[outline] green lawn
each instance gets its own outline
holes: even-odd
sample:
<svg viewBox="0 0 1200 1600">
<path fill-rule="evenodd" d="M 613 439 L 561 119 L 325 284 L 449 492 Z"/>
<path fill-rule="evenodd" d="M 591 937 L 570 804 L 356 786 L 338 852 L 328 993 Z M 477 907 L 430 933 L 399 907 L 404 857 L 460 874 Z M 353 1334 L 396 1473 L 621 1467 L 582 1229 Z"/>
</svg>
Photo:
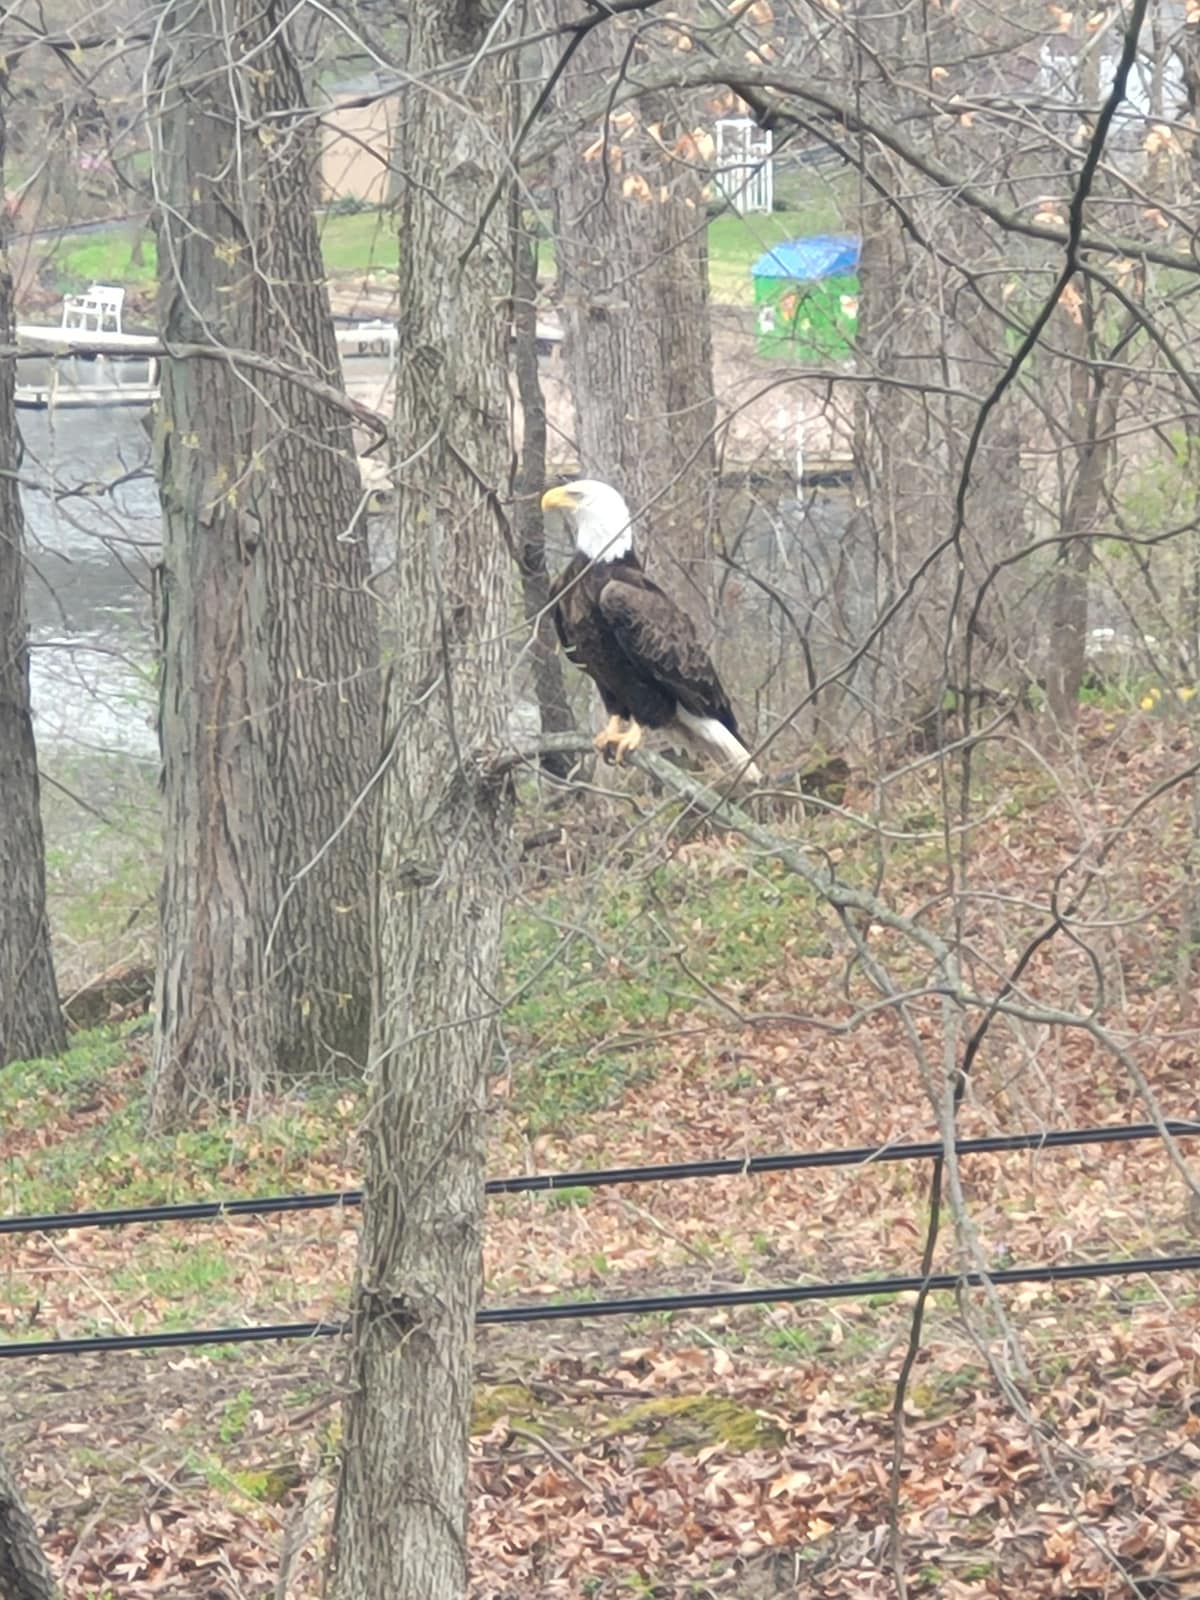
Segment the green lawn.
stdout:
<svg viewBox="0 0 1200 1600">
<path fill-rule="evenodd" d="M 93 282 L 122 284 L 129 288 L 152 288 L 155 281 L 157 256 L 154 238 L 148 230 L 137 234 L 126 224 L 73 240 L 66 238 L 55 252 L 59 286 L 64 292 L 85 288 Z"/>
<path fill-rule="evenodd" d="M 318 221 L 326 268 L 331 274 L 352 273 L 364 276 L 372 273 L 396 271 L 398 254 L 396 233 L 389 218 L 374 209 L 350 214 L 326 214 Z"/>
<path fill-rule="evenodd" d="M 799 236 L 830 231 L 839 227 L 835 217 L 815 216 L 811 212 L 778 212 L 740 217 L 729 213 L 710 222 L 708 238 L 710 292 L 713 301 L 727 303 L 749 303 L 752 299 L 751 266 L 756 259 L 773 246 Z"/>
<path fill-rule="evenodd" d="M 802 209 L 743 217 L 726 213 L 709 224 L 710 285 L 715 301 L 739 303 L 751 300 L 750 264 L 772 245 L 802 234 L 826 231 L 840 227 L 835 194 L 824 184 L 814 182 Z M 153 287 L 156 269 L 156 249 L 149 231 L 137 236 L 126 224 L 76 240 L 65 239 L 56 252 L 59 285 L 63 292 L 81 288 L 94 281 L 116 283 L 143 290 Z M 397 239 L 385 215 L 373 210 L 348 214 L 324 214 L 319 223 L 326 268 L 333 275 L 367 275 L 396 271 Z M 553 273 L 553 247 L 548 242 L 542 251 L 542 270 Z"/>
<path fill-rule="evenodd" d="M 155 282 L 157 253 L 153 234 L 147 229 L 138 236 L 125 224 L 75 240 L 65 238 L 56 254 L 59 283 L 64 292 L 82 288 L 95 281 L 123 284 L 131 288 L 149 289 Z M 373 210 L 350 214 L 325 214 L 319 223 L 326 268 L 331 274 L 356 273 L 363 275 L 396 270 L 397 238 L 384 216 Z"/>
</svg>

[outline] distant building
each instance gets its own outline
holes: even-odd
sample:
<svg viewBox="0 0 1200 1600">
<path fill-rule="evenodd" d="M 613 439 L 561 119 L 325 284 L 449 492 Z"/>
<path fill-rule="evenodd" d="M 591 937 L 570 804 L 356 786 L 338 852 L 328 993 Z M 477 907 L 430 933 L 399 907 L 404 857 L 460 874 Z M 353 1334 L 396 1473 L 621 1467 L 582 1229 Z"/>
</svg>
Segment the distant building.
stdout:
<svg viewBox="0 0 1200 1600">
<path fill-rule="evenodd" d="M 343 82 L 326 91 L 329 107 L 321 117 L 320 181 L 323 201 L 332 202 L 349 197 L 375 206 L 387 203 L 391 189 L 388 163 L 394 131 L 401 112 L 402 94 L 399 81 L 386 74 L 373 72 L 360 79 Z"/>
</svg>

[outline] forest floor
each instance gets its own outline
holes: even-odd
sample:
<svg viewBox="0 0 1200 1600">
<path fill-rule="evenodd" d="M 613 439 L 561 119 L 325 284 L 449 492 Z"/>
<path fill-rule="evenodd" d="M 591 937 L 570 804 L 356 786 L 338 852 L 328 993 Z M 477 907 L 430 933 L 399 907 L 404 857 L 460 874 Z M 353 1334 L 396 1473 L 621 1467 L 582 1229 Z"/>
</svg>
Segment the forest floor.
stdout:
<svg viewBox="0 0 1200 1600">
<path fill-rule="evenodd" d="M 573 802 L 561 839 L 527 854 L 507 926 L 505 1043 L 495 1066 L 492 1175 L 847 1147 L 932 1138 L 936 1125 L 904 1027 L 848 956 L 838 923 L 778 862 L 735 840 L 685 834 L 630 777 L 625 795 Z M 893 1389 L 908 1337 L 913 1297 L 886 1293 L 804 1305 L 692 1311 L 485 1329 L 479 1338 L 471 1526 L 475 1600 L 626 1597 L 898 1596 L 890 1513 Z M 1194 1273 L 1001 1290 L 1013 1350 L 984 1291 L 935 1295 L 909 1393 L 896 1523 L 909 1596 L 1200 1596 L 1200 1297 Z M 321 1591 L 339 1437 L 340 1341 L 5 1361 L 0 1443 L 20 1470 L 69 1600 L 311 1600 Z M 1072 1011 L 1094 1005 L 1170 1117 L 1196 1114 L 1195 972 L 1176 950 L 1191 821 L 1185 787 L 1164 782 L 1190 762 L 1188 730 L 1138 707 L 1091 711 L 1054 772 L 1012 748 L 977 771 L 976 825 L 954 869 L 973 889 L 961 935 L 980 989 L 1011 965 L 1079 855 L 1115 838 L 1089 932 L 1105 982 L 1070 941 L 1052 942 L 1028 967 L 1028 992 Z M 917 1271 L 925 1228 L 926 1166 L 873 1163 L 782 1174 L 505 1197 L 488 1202 L 486 1305 L 880 1277 Z M 354 1187 L 361 1092 L 337 1083 L 278 1100 L 265 1115 L 151 1139 L 143 1130 L 146 1023 L 81 1036 L 65 1059 L 0 1072 L 0 1185 L 9 1214 Z M 0 1338 L 16 1339 L 339 1317 L 354 1269 L 357 1212 L 342 1210 L 1 1239 Z M 963 1158 L 964 1197 L 980 1248 L 993 1266 L 1163 1255 L 1198 1248 L 1186 1190 L 1158 1142 Z M 988 1035 L 960 1121 L 966 1136 L 1146 1120 L 1126 1065 L 1087 1030 L 1011 1026 Z M 932 927 L 950 923 L 936 769 L 918 766 L 888 792 L 888 842 L 855 821 L 879 796 L 851 780 L 839 807 L 776 823 L 796 843 Z M 913 1003 L 916 1032 L 936 1054 L 946 1016 L 936 996 Z M 104 960 L 119 947 L 120 903 L 91 907 Z M 876 930 L 871 945 L 903 977 L 905 953 Z M 936 1263 L 954 1268 L 954 1228 L 946 1223 Z"/>
</svg>

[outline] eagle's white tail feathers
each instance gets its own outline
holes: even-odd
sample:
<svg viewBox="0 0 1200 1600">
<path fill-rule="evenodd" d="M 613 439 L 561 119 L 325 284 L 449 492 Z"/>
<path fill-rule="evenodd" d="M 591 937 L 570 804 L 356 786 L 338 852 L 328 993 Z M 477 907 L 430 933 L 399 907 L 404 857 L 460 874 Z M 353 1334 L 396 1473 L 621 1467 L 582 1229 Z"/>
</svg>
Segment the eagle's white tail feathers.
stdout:
<svg viewBox="0 0 1200 1600">
<path fill-rule="evenodd" d="M 690 713 L 681 706 L 677 706 L 676 715 L 682 732 L 708 756 L 716 759 L 730 775 L 737 775 L 741 782 L 751 785 L 761 785 L 764 776 L 751 759 L 750 754 L 737 737 L 715 718 Z"/>
</svg>

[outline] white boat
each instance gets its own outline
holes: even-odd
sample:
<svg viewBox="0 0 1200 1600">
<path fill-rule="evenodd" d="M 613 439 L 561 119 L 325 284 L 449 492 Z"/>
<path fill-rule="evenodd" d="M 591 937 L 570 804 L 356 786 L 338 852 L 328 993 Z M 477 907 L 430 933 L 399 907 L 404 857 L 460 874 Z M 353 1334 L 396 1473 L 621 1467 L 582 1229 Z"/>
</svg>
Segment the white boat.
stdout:
<svg viewBox="0 0 1200 1600">
<path fill-rule="evenodd" d="M 17 324 L 17 341 L 28 348 L 20 364 L 16 396 L 17 406 L 36 409 L 151 405 L 159 396 L 159 384 L 157 335 L 126 333 L 122 326 L 124 288 L 94 283 L 85 293 L 65 297 L 59 325 Z M 376 318 L 336 329 L 337 349 L 344 360 L 392 358 L 397 347 L 396 323 Z"/>
<path fill-rule="evenodd" d="M 122 327 L 124 288 L 94 283 L 85 293 L 65 297 L 59 325 L 16 324 L 17 341 L 38 354 L 21 359 L 15 397 L 17 406 L 38 409 L 151 404 L 158 396 L 158 361 L 152 353 L 160 346 L 156 335 L 126 333 Z"/>
<path fill-rule="evenodd" d="M 40 409 L 152 405 L 159 396 L 158 335 L 126 333 L 122 326 L 124 288 L 94 283 L 85 293 L 65 297 L 59 325 L 17 324 L 16 336 L 27 349 L 19 364 L 16 403 L 19 407 Z M 395 361 L 399 334 L 394 321 L 371 318 L 336 327 L 336 343 L 343 362 Z M 560 329 L 553 324 L 538 322 L 536 336 L 540 352 L 552 354 L 563 338 Z"/>
</svg>

